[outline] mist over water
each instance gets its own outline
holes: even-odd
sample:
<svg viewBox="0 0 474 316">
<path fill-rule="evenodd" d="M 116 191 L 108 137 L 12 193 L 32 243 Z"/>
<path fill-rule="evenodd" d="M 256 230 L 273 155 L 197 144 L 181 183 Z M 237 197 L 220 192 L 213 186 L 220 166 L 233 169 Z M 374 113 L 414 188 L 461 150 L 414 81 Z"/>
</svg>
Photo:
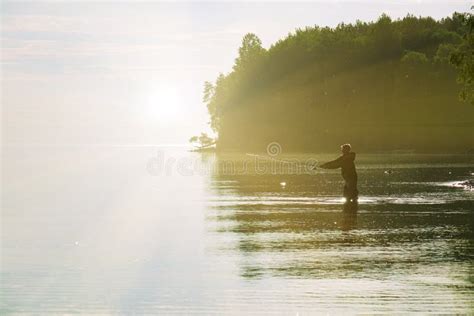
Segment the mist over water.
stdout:
<svg viewBox="0 0 474 316">
<path fill-rule="evenodd" d="M 404 312 L 469 313 L 473 310 L 474 218 L 473 190 L 464 181 L 473 180 L 474 162 L 470 155 L 360 155 L 357 159 L 360 199 L 357 209 L 345 207 L 341 198 L 342 182 L 339 171 L 319 171 L 309 174 L 224 174 L 215 169 L 198 172 L 192 166 L 198 162 L 206 166 L 225 161 L 240 162 L 251 157 L 244 155 L 222 155 L 189 153 L 183 148 L 173 147 L 105 146 L 47 147 L 7 146 L 2 149 L 3 176 L 0 313 L 83 313 L 87 314 L 146 313 L 282 313 L 286 314 Z M 163 154 L 163 162 L 175 161 L 167 171 L 151 173 L 150 164 L 159 152 Z M 278 158 L 325 161 L 333 155 L 306 155 Z M 179 167 L 179 161 L 189 161 Z"/>
<path fill-rule="evenodd" d="M 473 13 L 470 1 L 377 1 L 233 2 L 92 1 L 4 1 L 0 5 L 0 100 L 1 106 L 0 315 L 50 315 L 287 314 L 291 315 L 405 313 L 471 314 L 474 309 L 474 160 L 472 72 Z M 359 203 L 344 204 L 341 172 L 312 167 L 342 167 L 347 183 L 346 194 L 354 198 L 356 191 L 352 157 L 357 161 Z M 347 163 L 323 165 L 339 154 L 310 154 L 334 150 L 349 141 L 355 150 Z M 443 155 L 403 154 L 412 153 L 466 153 Z M 189 143 L 202 153 L 192 152 L 182 143 Z"/>
</svg>

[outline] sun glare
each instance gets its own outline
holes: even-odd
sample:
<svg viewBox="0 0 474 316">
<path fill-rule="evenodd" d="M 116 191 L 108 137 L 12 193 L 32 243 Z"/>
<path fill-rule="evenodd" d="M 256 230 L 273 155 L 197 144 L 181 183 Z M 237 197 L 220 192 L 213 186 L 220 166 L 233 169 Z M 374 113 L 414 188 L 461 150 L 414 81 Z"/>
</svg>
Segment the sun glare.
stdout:
<svg viewBox="0 0 474 316">
<path fill-rule="evenodd" d="M 161 86 L 149 92 L 146 102 L 146 115 L 154 119 L 169 120 L 177 117 L 179 113 L 181 106 L 182 99 L 178 89 L 173 86 Z"/>
</svg>

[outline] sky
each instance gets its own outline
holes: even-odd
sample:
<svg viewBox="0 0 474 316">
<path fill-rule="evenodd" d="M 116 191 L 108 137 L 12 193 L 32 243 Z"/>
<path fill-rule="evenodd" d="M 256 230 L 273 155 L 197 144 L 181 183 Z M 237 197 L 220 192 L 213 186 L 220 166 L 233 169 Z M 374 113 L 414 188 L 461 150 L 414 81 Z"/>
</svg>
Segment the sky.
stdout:
<svg viewBox="0 0 474 316">
<path fill-rule="evenodd" d="M 228 73 L 231 69 L 243 36 L 249 32 L 257 34 L 266 48 L 297 28 L 308 26 L 336 26 L 339 22 L 374 21 L 384 12 L 395 19 L 411 14 L 439 18 L 448 16 L 455 12 L 468 12 L 472 1 L 399 0 L 395 1 L 343 1 L 267 2 L 169 2 L 147 1 L 33 1 L 0 1 L 1 70 L 0 74 L 2 145 L 70 145 L 93 144 L 107 145 L 144 144 L 185 144 L 191 136 L 210 131 L 206 106 L 202 102 L 203 81 L 214 81 L 219 73 Z"/>
</svg>

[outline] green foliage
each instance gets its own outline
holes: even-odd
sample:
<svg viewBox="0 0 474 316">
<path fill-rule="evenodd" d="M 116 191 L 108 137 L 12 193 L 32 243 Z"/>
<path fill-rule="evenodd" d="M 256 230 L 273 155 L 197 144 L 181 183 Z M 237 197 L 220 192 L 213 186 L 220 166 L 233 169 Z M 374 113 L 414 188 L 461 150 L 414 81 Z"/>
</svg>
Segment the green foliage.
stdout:
<svg viewBox="0 0 474 316">
<path fill-rule="evenodd" d="M 215 140 L 207 135 L 206 133 L 201 133 L 201 135 L 199 136 L 194 136 L 189 139 L 190 140 L 188 141 L 197 147 L 201 148 L 206 148 L 211 146 L 215 144 Z"/>
<path fill-rule="evenodd" d="M 259 62 L 259 58 L 262 57 L 265 51 L 262 47 L 261 41 L 254 33 L 249 33 L 244 36 L 242 41 L 242 45 L 239 49 L 239 54 L 238 58 L 236 58 L 234 67 L 233 68 L 235 72 L 242 71 L 246 71 L 257 63 Z"/>
<path fill-rule="evenodd" d="M 426 64 L 428 63 L 428 59 L 424 53 L 417 52 L 411 51 L 407 51 L 403 57 L 402 56 L 401 62 L 410 66 L 416 66 Z"/>
<path fill-rule="evenodd" d="M 436 64 L 447 65 L 450 63 L 451 57 L 453 53 L 454 53 L 456 48 L 455 45 L 451 44 L 440 44 L 438 48 L 435 56 L 434 57 L 434 61 Z"/>
<path fill-rule="evenodd" d="M 214 83 L 205 82 L 203 99 L 209 111 L 211 127 L 218 136 L 217 145 L 221 150 L 263 150 L 270 141 L 279 141 L 289 150 L 325 150 L 334 147 L 334 143 L 351 141 L 359 144 L 359 148 L 423 148 L 425 140 L 445 147 L 474 146 L 464 135 L 465 129 L 456 127 L 455 132 L 461 136 L 453 140 L 447 129 L 443 129 L 446 120 L 457 126 L 456 119 L 469 117 L 473 112 L 463 107 L 452 107 L 457 103 L 455 74 L 449 60 L 459 69 L 459 80 L 465 87 L 462 97 L 472 99 L 472 61 L 472 34 L 465 20 L 472 21 L 472 16 L 465 13 L 457 13 L 439 21 L 430 18 L 409 16 L 393 22 L 388 15 L 383 15 L 375 22 L 367 23 L 358 21 L 354 24 L 340 24 L 334 28 L 316 26 L 297 29 L 265 50 L 257 36 L 251 33 L 245 34 L 231 73 L 220 75 Z"/>
<path fill-rule="evenodd" d="M 474 105 L 474 31 L 474 14 L 467 14 L 461 18 L 462 23 L 468 30 L 464 35 L 462 43 L 457 48 L 451 55 L 451 62 L 458 70 L 458 82 L 463 86 L 460 95 L 461 99 Z"/>
</svg>

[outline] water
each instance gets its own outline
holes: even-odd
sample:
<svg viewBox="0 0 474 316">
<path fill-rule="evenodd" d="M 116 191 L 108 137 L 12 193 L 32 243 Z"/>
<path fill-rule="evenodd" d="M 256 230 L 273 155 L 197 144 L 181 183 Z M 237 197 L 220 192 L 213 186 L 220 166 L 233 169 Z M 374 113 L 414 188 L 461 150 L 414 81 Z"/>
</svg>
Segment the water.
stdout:
<svg viewBox="0 0 474 316">
<path fill-rule="evenodd" d="M 460 182 L 474 178 L 474 162 L 472 156 L 452 155 L 359 155 L 358 161 L 360 200 L 357 211 L 345 209 L 340 197 L 342 184 L 338 171 L 321 171 L 311 174 L 286 174 L 277 167 L 272 174 L 255 172 L 254 165 L 248 165 L 246 174 L 232 174 L 215 167 L 229 163 L 234 166 L 256 158 L 248 155 L 221 155 L 189 153 L 183 149 L 170 147 L 82 146 L 7 146 L 2 148 L 2 221 L 0 314 L 116 314 L 197 313 L 210 314 L 267 313 L 300 315 L 319 313 L 472 313 L 474 309 L 474 191 Z M 310 155 L 295 155 L 278 158 L 306 160 Z M 332 156 L 313 156 L 321 162 Z M 271 169 L 272 161 L 263 164 Z"/>
</svg>

